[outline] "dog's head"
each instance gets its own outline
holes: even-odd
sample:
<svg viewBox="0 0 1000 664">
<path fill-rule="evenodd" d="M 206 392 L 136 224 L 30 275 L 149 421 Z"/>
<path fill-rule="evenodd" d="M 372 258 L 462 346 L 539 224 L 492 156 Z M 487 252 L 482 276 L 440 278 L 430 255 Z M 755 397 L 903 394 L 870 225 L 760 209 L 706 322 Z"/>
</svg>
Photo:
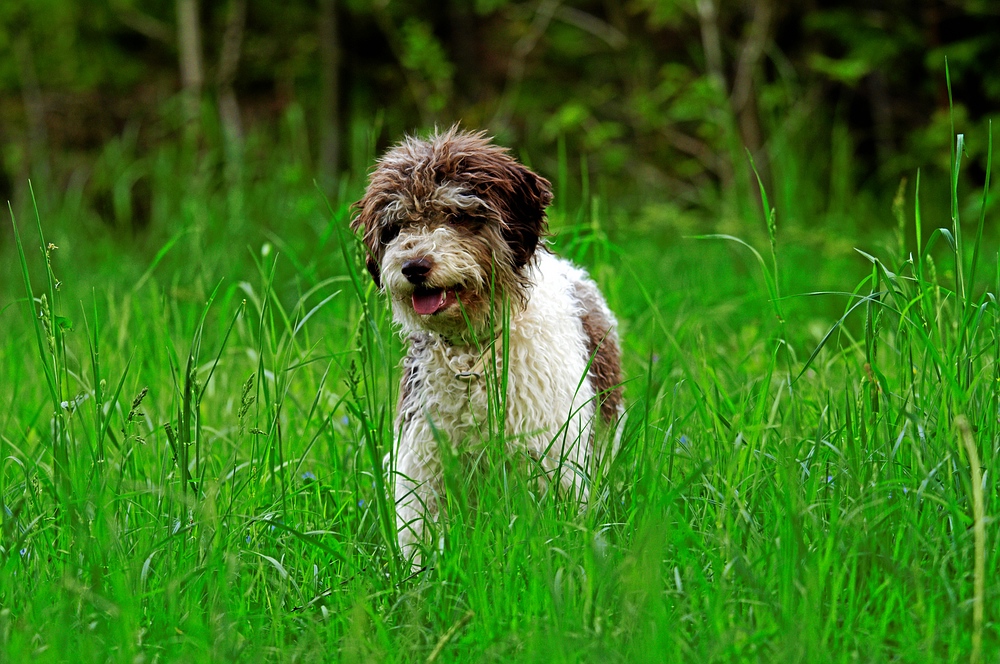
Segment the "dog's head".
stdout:
<svg viewBox="0 0 1000 664">
<path fill-rule="evenodd" d="M 522 304 L 526 296 L 527 272 L 546 227 L 545 210 L 552 198 L 549 182 L 514 160 L 504 148 L 494 145 L 484 133 L 464 132 L 455 127 L 424 140 L 410 137 L 388 151 L 377 163 L 364 197 L 354 205 L 359 214 L 350 222 L 353 230 L 362 232 L 368 254 L 367 267 L 376 283 L 392 297 L 395 319 L 408 331 L 421 329 L 437 332 L 451 338 L 464 337 L 471 322 L 472 332 L 480 335 L 495 317 L 498 304 L 505 299 Z"/>
</svg>

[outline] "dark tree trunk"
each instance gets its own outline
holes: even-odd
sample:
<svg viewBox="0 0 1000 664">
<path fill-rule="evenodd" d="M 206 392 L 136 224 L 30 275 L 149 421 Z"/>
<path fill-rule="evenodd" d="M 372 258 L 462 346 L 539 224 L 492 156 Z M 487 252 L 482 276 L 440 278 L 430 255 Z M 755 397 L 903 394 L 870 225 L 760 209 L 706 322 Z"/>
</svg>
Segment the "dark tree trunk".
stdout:
<svg viewBox="0 0 1000 664">
<path fill-rule="evenodd" d="M 218 100 L 220 117 L 228 142 L 238 144 L 242 142 L 243 135 L 240 110 L 233 86 L 240 59 L 246 16 L 247 0 L 232 0 L 231 2 L 221 49 L 217 74 Z"/>
<path fill-rule="evenodd" d="M 196 125 L 198 120 L 201 93 L 204 82 L 199 4 L 198 0 L 176 0 L 177 22 L 177 37 L 179 56 L 179 64 L 187 125 Z"/>
<path fill-rule="evenodd" d="M 340 92 L 341 48 L 338 23 L 336 0 L 320 0 L 318 27 L 321 63 L 321 84 L 319 109 L 320 121 L 320 171 L 324 179 L 328 182 L 336 178 L 340 159 L 341 127 L 339 110 Z"/>
<path fill-rule="evenodd" d="M 731 97 L 731 103 L 743 144 L 754 156 L 758 173 L 765 184 L 770 186 L 770 171 L 766 156 L 762 149 L 764 142 L 756 100 L 755 80 L 760 74 L 760 65 L 764 55 L 764 51 L 769 41 L 775 10 L 771 0 L 756 0 L 753 4 L 753 15 L 742 42 L 734 76 Z"/>
<path fill-rule="evenodd" d="M 15 54 L 21 81 L 22 95 L 28 127 L 28 140 L 29 160 L 28 177 L 36 177 L 47 182 L 49 175 L 48 150 L 48 135 L 46 121 L 45 104 L 38 78 L 31 41 L 27 35 L 23 35 L 15 40 Z"/>
</svg>

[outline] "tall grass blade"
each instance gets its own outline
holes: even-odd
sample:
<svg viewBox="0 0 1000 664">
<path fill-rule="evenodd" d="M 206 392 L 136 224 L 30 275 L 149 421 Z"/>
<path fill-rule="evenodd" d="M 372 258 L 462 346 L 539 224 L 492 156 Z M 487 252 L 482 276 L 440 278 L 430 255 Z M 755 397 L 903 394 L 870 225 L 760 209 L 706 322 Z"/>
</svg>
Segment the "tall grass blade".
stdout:
<svg viewBox="0 0 1000 664">
<path fill-rule="evenodd" d="M 955 423 L 969 463 L 970 485 L 973 501 L 974 568 L 973 573 L 973 621 L 971 663 L 977 664 L 981 661 L 984 614 L 985 582 L 985 532 L 986 520 L 982 482 L 982 475 L 977 447 L 969 421 L 963 414 L 956 418 Z"/>
<path fill-rule="evenodd" d="M 973 255 L 969 275 L 969 283 L 971 287 L 975 287 L 975 282 L 980 254 L 987 210 L 989 199 L 989 193 L 991 181 L 992 157 L 993 142 L 992 135 L 992 122 L 991 119 L 988 123 L 987 135 L 988 139 L 987 152 L 987 159 L 980 214 L 973 251 Z"/>
</svg>

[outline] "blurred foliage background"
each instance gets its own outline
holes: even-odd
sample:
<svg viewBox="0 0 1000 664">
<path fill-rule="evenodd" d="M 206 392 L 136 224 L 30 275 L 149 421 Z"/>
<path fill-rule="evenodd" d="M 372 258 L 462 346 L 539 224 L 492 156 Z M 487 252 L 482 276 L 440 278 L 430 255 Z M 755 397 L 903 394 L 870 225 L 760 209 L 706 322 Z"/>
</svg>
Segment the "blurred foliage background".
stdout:
<svg viewBox="0 0 1000 664">
<path fill-rule="evenodd" d="M 890 226 L 889 202 L 903 179 L 924 166 L 924 177 L 946 177 L 951 136 L 945 59 L 950 66 L 956 130 L 967 134 L 966 176 L 981 185 L 984 175 L 987 122 L 1000 103 L 1000 4 L 994 0 L 418 0 L 214 0 L 5 0 L 0 6 L 0 196 L 21 208 L 29 202 L 28 179 L 52 201 L 64 196 L 99 224 L 140 232 L 173 214 L 156 201 L 162 194 L 156 172 L 209 171 L 220 189 L 237 181 L 249 186 L 282 163 L 281 177 L 320 184 L 327 192 L 355 191 L 377 152 L 407 132 L 460 121 L 466 127 L 487 129 L 564 188 L 557 196 L 601 196 L 639 230 L 698 224 L 724 229 L 754 199 L 745 148 L 752 154 L 785 223 L 801 227 L 821 218 L 854 233 L 880 215 Z"/>
</svg>

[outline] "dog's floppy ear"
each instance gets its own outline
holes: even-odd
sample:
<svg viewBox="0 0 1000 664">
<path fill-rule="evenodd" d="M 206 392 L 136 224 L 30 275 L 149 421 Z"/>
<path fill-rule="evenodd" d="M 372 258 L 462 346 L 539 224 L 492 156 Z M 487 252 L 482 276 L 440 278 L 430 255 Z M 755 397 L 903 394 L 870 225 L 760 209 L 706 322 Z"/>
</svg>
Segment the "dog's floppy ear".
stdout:
<svg viewBox="0 0 1000 664">
<path fill-rule="evenodd" d="M 547 180 L 517 162 L 512 162 L 509 167 L 509 177 L 512 185 L 507 196 L 508 200 L 506 205 L 508 212 L 503 221 L 502 236 L 510 248 L 516 268 L 520 269 L 531 260 L 541 237 L 545 236 L 547 229 L 545 211 L 552 200 L 551 185 Z"/>
<path fill-rule="evenodd" d="M 366 195 L 351 206 L 359 213 L 350 221 L 350 227 L 355 233 L 362 232 L 362 237 L 366 250 L 366 266 L 377 287 L 381 288 L 380 258 L 382 251 L 377 228 L 376 206 L 372 196 L 366 191 Z"/>
<path fill-rule="evenodd" d="M 552 200 L 551 186 L 549 182 L 513 159 L 503 149 L 493 148 L 477 152 L 471 151 L 465 156 L 464 165 L 474 189 L 500 216 L 502 237 L 510 249 L 513 267 L 518 270 L 530 261 L 537 247 L 539 240 L 546 232 L 545 210 Z"/>
</svg>

